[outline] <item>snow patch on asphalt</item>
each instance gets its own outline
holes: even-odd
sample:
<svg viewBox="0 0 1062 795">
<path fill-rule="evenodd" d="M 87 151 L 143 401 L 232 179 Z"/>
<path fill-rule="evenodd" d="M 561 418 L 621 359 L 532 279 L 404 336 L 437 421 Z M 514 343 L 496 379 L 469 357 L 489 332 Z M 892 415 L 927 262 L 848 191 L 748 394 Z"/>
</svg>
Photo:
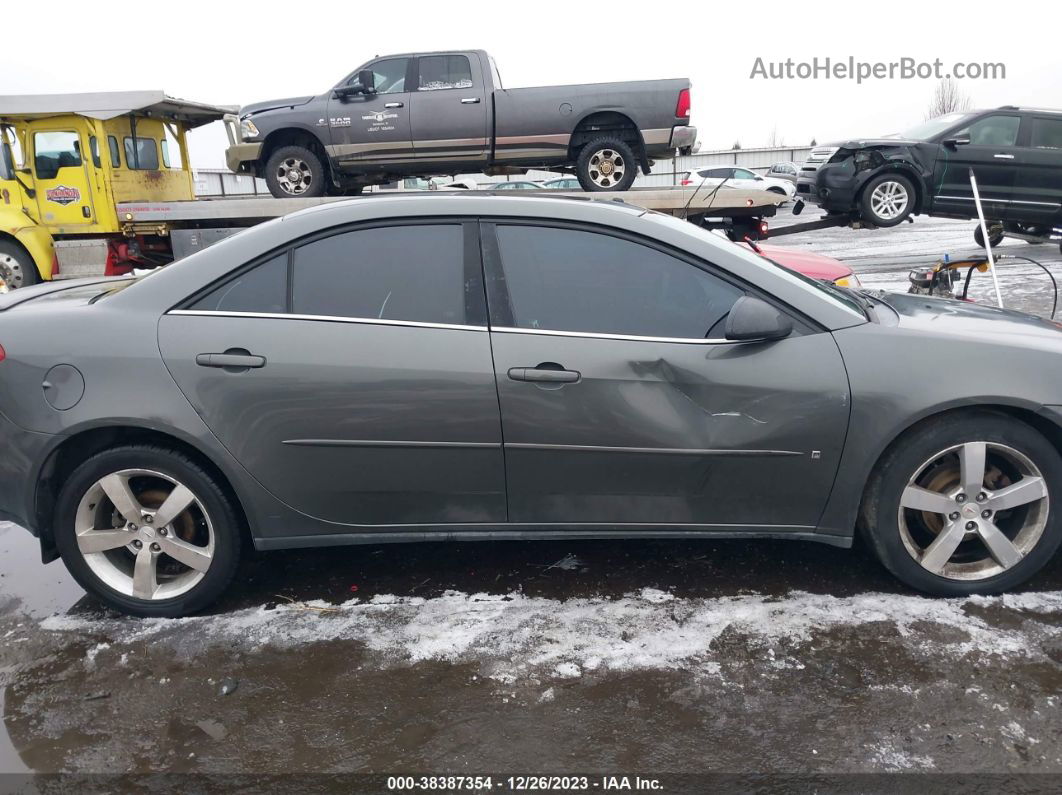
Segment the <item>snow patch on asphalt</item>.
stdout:
<svg viewBox="0 0 1062 795">
<path fill-rule="evenodd" d="M 383 595 L 334 605 L 319 601 L 182 619 L 94 619 L 70 615 L 48 617 L 41 625 L 48 631 L 90 633 L 95 641 L 121 648 L 146 641 L 198 648 L 215 644 L 287 648 L 305 644 L 342 640 L 358 642 L 388 663 L 406 664 L 429 660 L 486 663 L 491 678 L 544 672 L 557 679 L 580 677 L 591 671 L 692 668 L 718 676 L 720 662 L 712 644 L 729 630 L 765 646 L 764 658 L 772 661 L 778 644 L 781 657 L 793 659 L 794 649 L 831 629 L 876 624 L 875 635 L 888 638 L 881 626 L 894 628 L 907 645 L 924 653 L 960 657 L 968 654 L 1038 656 L 1040 641 L 1057 629 L 1037 618 L 1062 615 L 1062 591 L 957 599 L 938 599 L 875 593 L 844 597 L 795 592 L 783 598 L 757 595 L 686 599 L 651 588 L 619 599 L 582 598 L 563 601 L 519 594 L 497 595 L 451 591 L 434 598 Z M 1009 621 L 993 621 L 994 610 L 1007 611 Z M 1015 612 L 1029 620 L 1013 622 Z M 795 660 L 779 667 L 798 667 Z"/>
</svg>

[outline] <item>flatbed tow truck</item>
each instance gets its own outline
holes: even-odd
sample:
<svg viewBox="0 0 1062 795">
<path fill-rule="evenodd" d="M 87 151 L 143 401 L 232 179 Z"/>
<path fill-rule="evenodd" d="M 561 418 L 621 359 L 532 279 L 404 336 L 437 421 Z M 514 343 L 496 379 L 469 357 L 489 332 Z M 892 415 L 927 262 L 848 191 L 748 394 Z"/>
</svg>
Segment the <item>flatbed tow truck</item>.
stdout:
<svg viewBox="0 0 1062 795">
<path fill-rule="evenodd" d="M 234 108 L 175 99 L 157 91 L 53 95 L 0 96 L 0 293 L 46 280 L 121 274 L 168 264 L 249 226 L 305 208 L 334 201 L 372 201 L 383 192 L 358 197 L 196 199 L 186 140 L 187 130 L 222 119 Z M 711 190 L 677 187 L 594 193 L 546 191 L 542 194 L 602 201 L 618 201 L 683 218 L 705 226 L 727 228 L 734 237 L 762 237 L 763 219 L 772 216 L 784 198 L 766 191 L 731 188 Z"/>
</svg>

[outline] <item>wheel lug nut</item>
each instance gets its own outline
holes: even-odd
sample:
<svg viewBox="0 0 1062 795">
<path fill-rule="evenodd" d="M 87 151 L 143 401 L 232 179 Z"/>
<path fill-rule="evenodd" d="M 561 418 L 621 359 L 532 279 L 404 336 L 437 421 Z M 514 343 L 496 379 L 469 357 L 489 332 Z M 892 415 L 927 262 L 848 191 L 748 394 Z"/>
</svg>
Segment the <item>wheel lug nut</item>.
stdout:
<svg viewBox="0 0 1062 795">
<path fill-rule="evenodd" d="M 138 549 L 142 548 L 142 542 L 138 539 L 133 541 L 133 544 L 134 548 Z"/>
<path fill-rule="evenodd" d="M 127 525 L 127 529 L 132 532 L 136 532 L 139 528 L 134 523 L 130 523 Z"/>
<path fill-rule="evenodd" d="M 153 543 L 151 546 L 151 550 L 155 552 L 157 552 L 161 551 L 161 546 L 157 543 Z"/>
<path fill-rule="evenodd" d="M 990 517 L 992 513 L 991 511 L 986 509 L 987 510 L 983 510 L 981 514 L 982 518 L 986 518 L 986 519 Z"/>
<path fill-rule="evenodd" d="M 977 526 L 976 522 L 971 521 L 966 523 L 966 526 L 965 526 L 967 530 L 975 530 Z"/>
<path fill-rule="evenodd" d="M 953 521 L 957 520 L 961 517 L 960 516 L 959 512 L 954 512 L 949 515 L 949 518 Z"/>
<path fill-rule="evenodd" d="M 144 523 L 149 525 L 153 523 L 153 519 L 150 515 L 146 515 L 142 518 Z"/>
<path fill-rule="evenodd" d="M 967 500 L 967 496 L 963 493 L 961 493 L 957 495 L 956 500 L 958 503 L 963 503 Z"/>
<path fill-rule="evenodd" d="M 987 499 L 987 495 L 986 494 L 982 492 L 977 495 L 976 500 L 979 502 L 983 502 Z"/>
<path fill-rule="evenodd" d="M 168 535 L 168 531 L 165 527 L 159 529 L 159 535 L 164 537 Z"/>
</svg>

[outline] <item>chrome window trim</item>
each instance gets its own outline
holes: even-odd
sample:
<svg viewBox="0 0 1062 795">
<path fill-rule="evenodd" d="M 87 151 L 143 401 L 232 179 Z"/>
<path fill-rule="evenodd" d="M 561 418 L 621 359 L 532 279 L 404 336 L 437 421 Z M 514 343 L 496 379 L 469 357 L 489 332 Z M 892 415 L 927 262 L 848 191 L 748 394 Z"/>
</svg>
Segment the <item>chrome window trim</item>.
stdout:
<svg viewBox="0 0 1062 795">
<path fill-rule="evenodd" d="M 529 329 L 513 327 L 491 327 L 491 333 L 507 333 L 571 337 L 597 339 L 636 341 L 710 345 L 723 344 L 743 344 L 739 341 L 723 339 L 689 338 L 680 338 L 616 334 L 566 331 L 543 329 Z"/>
<path fill-rule="evenodd" d="M 273 313 L 206 310 L 178 310 L 167 311 L 167 315 L 247 318 L 318 321 L 356 324 L 456 330 L 484 332 L 488 330 L 487 326 L 479 326 L 411 321 L 403 321 L 378 318 L 361 318 L 288 313 Z"/>
</svg>

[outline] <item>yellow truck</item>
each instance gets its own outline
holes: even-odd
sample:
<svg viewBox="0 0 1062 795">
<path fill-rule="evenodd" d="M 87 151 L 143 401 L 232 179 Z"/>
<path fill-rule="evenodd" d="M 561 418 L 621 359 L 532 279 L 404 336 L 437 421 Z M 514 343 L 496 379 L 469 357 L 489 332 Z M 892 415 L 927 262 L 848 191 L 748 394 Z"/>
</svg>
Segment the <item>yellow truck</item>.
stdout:
<svg viewBox="0 0 1062 795">
<path fill-rule="evenodd" d="M 173 259 L 168 224 L 135 224 L 121 208 L 127 204 L 194 200 L 194 187 L 186 140 L 188 129 L 218 120 L 234 109 L 170 98 L 159 90 L 55 95 L 0 96 L 0 291 L 61 277 L 121 274 L 138 267 L 152 267 Z"/>
<path fill-rule="evenodd" d="M 234 108 L 177 100 L 157 91 L 53 95 L 0 96 L 0 292 L 48 280 L 119 275 L 166 264 L 201 249 L 245 227 L 313 205 L 346 200 L 342 197 L 196 199 L 186 140 L 187 130 L 223 119 L 233 140 Z M 773 215 L 783 198 L 766 191 L 729 188 L 723 191 L 678 186 L 670 188 L 575 194 L 589 199 L 620 201 L 708 225 L 723 224 L 758 238 L 762 217 Z M 548 190 L 549 195 L 572 195 Z"/>
</svg>

